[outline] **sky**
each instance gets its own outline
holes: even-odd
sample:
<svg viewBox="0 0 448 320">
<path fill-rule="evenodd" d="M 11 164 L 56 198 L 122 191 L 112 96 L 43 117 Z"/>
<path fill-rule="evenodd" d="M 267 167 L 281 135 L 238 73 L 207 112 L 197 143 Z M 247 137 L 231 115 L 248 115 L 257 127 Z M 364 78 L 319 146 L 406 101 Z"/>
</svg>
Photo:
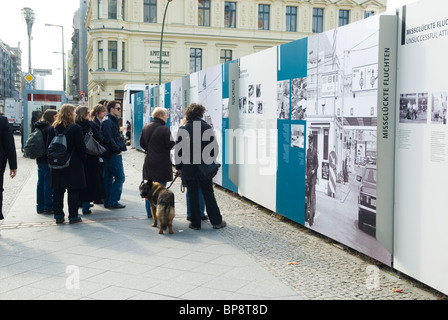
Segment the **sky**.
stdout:
<svg viewBox="0 0 448 320">
<path fill-rule="evenodd" d="M 53 52 L 62 52 L 62 37 L 61 28 L 57 27 L 48 27 L 44 24 L 64 25 L 64 47 L 66 54 L 71 48 L 71 38 L 73 31 L 73 18 L 74 14 L 79 7 L 80 0 L 1 0 L 0 15 L 0 39 L 5 43 L 12 47 L 17 47 L 19 42 L 22 53 L 22 71 L 28 72 L 28 39 L 26 23 L 21 14 L 22 8 L 27 7 L 33 9 L 35 16 L 35 21 L 32 30 L 31 53 L 31 65 L 33 69 L 52 69 L 52 76 L 45 76 L 45 90 L 63 90 L 62 55 Z M 417 1 L 415 0 L 387 0 L 388 10 L 410 3 Z"/>
<path fill-rule="evenodd" d="M 19 42 L 22 53 L 22 71 L 28 72 L 28 41 L 27 26 L 25 21 L 22 17 L 22 8 L 27 7 L 33 9 L 35 16 L 35 20 L 32 28 L 31 53 L 31 65 L 33 69 L 52 69 L 52 75 L 44 77 L 46 90 L 63 90 L 62 54 L 57 54 L 52 52 L 62 52 L 62 31 L 60 27 L 48 27 L 44 24 L 52 24 L 64 26 L 64 51 L 72 50 L 71 39 L 73 31 L 73 18 L 74 14 L 79 7 L 80 0 L 1 0 L 0 13 L 0 39 L 11 47 L 17 47 Z"/>
</svg>

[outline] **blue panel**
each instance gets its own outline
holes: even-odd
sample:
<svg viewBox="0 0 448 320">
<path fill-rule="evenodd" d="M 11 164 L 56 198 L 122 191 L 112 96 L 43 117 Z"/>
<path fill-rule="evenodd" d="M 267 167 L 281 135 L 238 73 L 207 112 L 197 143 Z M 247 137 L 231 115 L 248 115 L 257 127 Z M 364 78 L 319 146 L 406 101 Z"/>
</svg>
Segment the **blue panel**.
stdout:
<svg viewBox="0 0 448 320">
<path fill-rule="evenodd" d="M 143 127 L 143 118 L 144 96 L 144 92 L 139 92 L 134 94 L 134 100 L 133 117 L 134 115 L 133 124 L 133 130 L 134 128 L 133 137 L 134 145 L 133 147 L 137 149 L 142 150 L 142 149 L 139 142 L 140 141 L 140 137 Z"/>
<path fill-rule="evenodd" d="M 223 187 L 233 192 L 237 193 L 238 189 L 236 185 L 230 180 L 229 175 L 229 165 L 227 160 L 226 162 L 227 154 L 227 148 L 223 147 L 222 150 L 222 187 Z M 222 127 L 222 145 L 225 146 L 227 145 L 226 134 L 226 130 L 229 129 L 229 119 L 227 118 L 223 118 Z"/>
<path fill-rule="evenodd" d="M 304 209 L 305 205 L 305 180 L 306 158 L 306 149 L 298 147 L 291 147 L 291 125 L 299 125 L 303 126 L 305 138 L 306 134 L 306 122 L 303 120 L 281 120 L 277 120 L 278 136 L 278 159 L 277 182 L 277 193 L 276 211 L 277 213 L 303 225 L 305 221 Z"/>
<path fill-rule="evenodd" d="M 289 43 L 283 44 L 277 47 L 278 52 L 277 67 L 277 81 L 299 78 L 307 76 L 307 47 L 308 39 L 304 38 Z"/>
</svg>

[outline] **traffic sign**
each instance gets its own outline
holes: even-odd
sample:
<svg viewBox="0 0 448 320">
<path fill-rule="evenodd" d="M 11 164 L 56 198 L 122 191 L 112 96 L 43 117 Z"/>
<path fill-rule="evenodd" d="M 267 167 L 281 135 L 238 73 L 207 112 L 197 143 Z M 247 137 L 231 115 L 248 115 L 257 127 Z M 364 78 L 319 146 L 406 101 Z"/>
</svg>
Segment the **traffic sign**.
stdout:
<svg viewBox="0 0 448 320">
<path fill-rule="evenodd" d="M 24 78 L 25 78 L 25 80 L 29 83 L 33 82 L 35 78 L 31 73 L 27 73 Z"/>
</svg>

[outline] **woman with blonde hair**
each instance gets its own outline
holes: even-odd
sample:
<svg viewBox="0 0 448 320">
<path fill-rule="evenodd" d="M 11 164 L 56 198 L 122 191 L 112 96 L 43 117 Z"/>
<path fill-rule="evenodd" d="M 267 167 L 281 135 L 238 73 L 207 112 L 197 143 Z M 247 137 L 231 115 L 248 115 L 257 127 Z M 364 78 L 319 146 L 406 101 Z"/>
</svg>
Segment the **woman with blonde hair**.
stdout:
<svg viewBox="0 0 448 320">
<path fill-rule="evenodd" d="M 90 203 L 98 199 L 103 199 L 105 196 L 104 186 L 101 178 L 102 172 L 100 169 L 99 156 L 87 154 L 84 169 L 86 180 L 86 187 L 80 191 L 79 199 L 82 206 L 82 211 L 83 215 L 92 213 L 90 209 Z M 103 144 L 103 140 L 95 123 L 90 120 L 90 116 L 88 108 L 84 106 L 78 106 L 76 109 L 76 123 L 82 128 L 83 136 L 91 132 L 94 139 L 101 144 Z"/>
<path fill-rule="evenodd" d="M 170 156 L 170 152 L 175 143 L 172 138 L 170 128 L 166 125 L 168 118 L 167 108 L 157 107 L 153 111 L 152 116 L 153 118 L 152 122 L 144 126 L 142 130 L 139 142 L 141 147 L 145 150 L 146 154 L 143 166 L 143 179 L 161 183 L 162 185 L 166 186 L 166 183 L 173 180 L 172 164 Z M 148 200 L 145 200 L 145 205 L 148 218 L 151 218 L 153 214 Z"/>
<path fill-rule="evenodd" d="M 76 107 L 71 104 L 64 104 L 59 111 L 57 119 L 53 123 L 49 131 L 48 140 L 49 145 L 57 134 L 61 134 L 67 129 L 66 133 L 67 149 L 71 157 L 70 162 L 68 167 L 61 169 L 51 168 L 50 174 L 51 186 L 54 190 L 53 203 L 54 216 L 57 224 L 65 223 L 64 217 L 63 202 L 66 189 L 68 193 L 68 218 L 70 224 L 83 221 L 78 215 L 79 199 L 79 194 L 80 190 L 86 187 L 86 180 L 84 172 L 84 164 L 86 157 L 86 147 L 84 141 L 84 137 L 81 127 L 75 123 L 76 115 Z"/>
</svg>

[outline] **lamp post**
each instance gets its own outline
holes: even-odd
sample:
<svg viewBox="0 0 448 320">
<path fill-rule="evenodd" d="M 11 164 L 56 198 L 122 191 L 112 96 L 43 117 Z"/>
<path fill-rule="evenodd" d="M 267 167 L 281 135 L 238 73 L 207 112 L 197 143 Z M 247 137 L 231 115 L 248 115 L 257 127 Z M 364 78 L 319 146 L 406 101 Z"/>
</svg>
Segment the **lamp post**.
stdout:
<svg viewBox="0 0 448 320">
<path fill-rule="evenodd" d="M 62 50 L 63 68 L 63 91 L 66 92 L 66 74 L 65 59 L 64 40 L 64 28 L 62 25 L 46 24 L 45 25 L 45 26 L 52 27 L 60 27 L 62 32 Z M 55 52 L 53 53 L 57 53 L 59 52 Z"/>
<path fill-rule="evenodd" d="M 26 7 L 22 9 L 22 15 L 27 24 L 28 41 L 29 51 L 28 63 L 29 65 L 29 71 L 30 75 L 32 73 L 31 60 L 31 39 L 32 27 L 34 22 L 35 16 L 34 12 L 31 8 L 27 7 Z"/>
<path fill-rule="evenodd" d="M 159 59 L 159 85 L 161 85 L 161 79 L 162 61 L 162 52 L 163 36 L 165 20 L 166 15 L 169 3 L 173 0 L 168 0 L 166 5 L 165 8 L 162 25 L 161 36 L 160 44 Z"/>
</svg>

